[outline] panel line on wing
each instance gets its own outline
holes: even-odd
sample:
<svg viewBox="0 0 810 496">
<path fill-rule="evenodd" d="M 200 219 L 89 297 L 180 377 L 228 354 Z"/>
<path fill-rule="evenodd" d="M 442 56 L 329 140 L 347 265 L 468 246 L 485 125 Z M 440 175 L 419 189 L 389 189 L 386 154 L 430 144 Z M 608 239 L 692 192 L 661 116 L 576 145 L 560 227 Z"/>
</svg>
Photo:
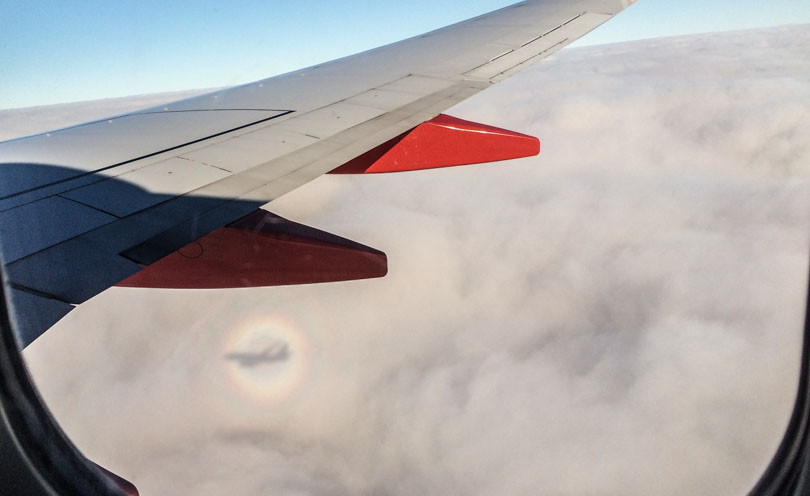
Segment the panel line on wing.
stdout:
<svg viewBox="0 0 810 496">
<path fill-rule="evenodd" d="M 82 206 L 87 207 L 92 209 L 119 219 L 122 217 L 113 213 L 100 208 L 96 206 L 90 205 L 76 199 L 65 196 L 58 194 L 57 197 L 76 203 Z"/>
<path fill-rule="evenodd" d="M 545 50 L 530 58 L 504 70 L 498 74 L 491 77 L 496 78 L 500 76 L 507 75 L 511 72 L 514 72 L 515 69 L 520 67 L 526 64 L 530 64 L 537 59 L 544 58 L 549 52 L 553 52 L 557 50 L 569 42 L 568 37 L 551 46 Z"/>
<path fill-rule="evenodd" d="M 4 200 L 42 189 L 48 187 L 72 181 L 83 177 L 113 169 L 117 167 L 172 151 L 224 135 L 288 115 L 295 112 L 294 110 L 285 110 L 278 114 L 242 125 L 193 140 L 134 158 L 122 161 L 114 164 L 90 171 L 84 172 L 71 177 L 47 183 L 31 188 L 13 193 L 4 197 L 0 197 L 0 200 Z"/>
<path fill-rule="evenodd" d="M 103 123 L 141 115 L 152 115 L 182 113 L 205 112 L 285 112 L 289 113 L 290 111 L 282 109 L 248 108 L 221 108 L 207 109 L 203 108 L 195 109 L 187 109 L 171 110 L 166 107 L 162 110 L 136 111 L 105 118 L 93 120 L 81 123 L 34 134 L 22 136 L 0 141 L 0 145 L 29 139 L 40 136 L 49 136 L 60 132 L 82 128 Z"/>
<path fill-rule="evenodd" d="M 568 24 L 581 17 L 587 13 L 583 12 L 554 28 L 547 31 L 541 35 L 534 38 L 522 44 L 521 47 L 526 46 L 536 41 L 541 38 L 550 34 L 562 28 Z"/>
<path fill-rule="evenodd" d="M 217 108 L 213 109 L 195 108 L 194 109 L 166 110 L 135 112 L 112 118 L 114 119 L 137 115 L 149 115 L 158 114 L 179 113 L 211 112 L 290 112 L 282 109 L 246 108 Z M 78 127 L 91 123 L 85 123 L 76 127 Z"/>
<path fill-rule="evenodd" d="M 465 72 L 464 75 L 471 78 L 489 80 L 495 82 L 505 78 L 525 67 L 552 54 L 572 41 L 577 39 L 609 19 L 612 15 L 586 11 L 580 13 L 555 27 L 546 31 L 541 35 L 533 38 L 511 51 L 502 54 Z"/>
<path fill-rule="evenodd" d="M 71 305 L 75 305 L 69 302 L 59 298 L 57 296 L 22 285 L 13 282 L 9 282 L 8 286 L 13 289 L 34 295 L 39 297 L 62 302 Z"/>
</svg>

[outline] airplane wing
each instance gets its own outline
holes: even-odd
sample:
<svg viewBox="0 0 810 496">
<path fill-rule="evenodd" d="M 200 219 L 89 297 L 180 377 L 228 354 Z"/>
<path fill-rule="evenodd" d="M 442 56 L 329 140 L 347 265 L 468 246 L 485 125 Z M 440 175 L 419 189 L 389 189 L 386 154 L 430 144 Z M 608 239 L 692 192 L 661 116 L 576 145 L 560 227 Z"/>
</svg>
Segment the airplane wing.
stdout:
<svg viewBox="0 0 810 496">
<path fill-rule="evenodd" d="M 0 143 L 0 240 L 5 271 L 16 313 L 20 345 L 24 347 L 76 306 L 112 285 L 197 288 L 257 286 L 374 277 L 385 274 L 385 255 L 371 248 L 282 219 L 260 209 L 263 205 L 327 172 L 346 173 L 392 172 L 491 161 L 539 153 L 539 142 L 534 138 L 441 115 L 444 110 L 548 56 L 608 20 L 633 2 L 629 0 L 528 0 L 458 24 L 360 54 L 261 81 L 81 125 Z"/>
</svg>

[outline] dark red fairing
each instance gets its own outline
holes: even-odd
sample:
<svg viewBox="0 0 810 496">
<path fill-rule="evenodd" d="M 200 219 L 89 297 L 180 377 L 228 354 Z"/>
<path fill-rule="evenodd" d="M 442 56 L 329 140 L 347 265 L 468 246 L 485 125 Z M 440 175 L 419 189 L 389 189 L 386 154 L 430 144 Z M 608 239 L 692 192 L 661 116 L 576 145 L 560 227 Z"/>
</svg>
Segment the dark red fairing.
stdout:
<svg viewBox="0 0 810 496">
<path fill-rule="evenodd" d="M 137 489 L 133 484 L 117 475 L 102 467 L 94 463 L 95 466 L 122 490 L 125 495 L 130 496 L 139 496 L 139 493 Z"/>
<path fill-rule="evenodd" d="M 287 220 L 263 210 L 257 211 L 229 225 L 217 230 L 152 264 L 117 285 L 125 287 L 201 289 L 271 286 L 331 282 L 381 277 L 387 273 L 387 259 L 384 253 L 352 241 Z"/>
<path fill-rule="evenodd" d="M 435 118 L 373 149 L 335 169 L 330 173 L 337 174 L 352 174 L 398 172 L 454 166 L 497 161 L 538 155 L 540 151 L 540 141 L 534 137 L 441 114 Z"/>
</svg>

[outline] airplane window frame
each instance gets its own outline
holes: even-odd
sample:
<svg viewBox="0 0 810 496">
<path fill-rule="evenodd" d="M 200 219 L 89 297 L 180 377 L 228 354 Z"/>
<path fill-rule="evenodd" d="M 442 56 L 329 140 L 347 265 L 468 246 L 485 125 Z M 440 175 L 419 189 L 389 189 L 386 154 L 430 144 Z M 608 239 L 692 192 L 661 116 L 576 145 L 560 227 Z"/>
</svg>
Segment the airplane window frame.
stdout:
<svg viewBox="0 0 810 496">
<path fill-rule="evenodd" d="M 810 276 L 808 284 L 805 314 L 803 341 L 797 399 L 784 436 L 776 453 L 764 473 L 749 494 L 749 496 L 800 496 L 810 494 L 810 383 L 810 313 Z"/>
<path fill-rule="evenodd" d="M 21 496 L 72 495 L 127 496 L 113 482 L 80 453 L 62 430 L 47 408 L 32 381 L 17 341 L 12 322 L 11 304 L 7 297 L 5 275 L 0 261 L 0 485 L 0 492 Z"/>
</svg>

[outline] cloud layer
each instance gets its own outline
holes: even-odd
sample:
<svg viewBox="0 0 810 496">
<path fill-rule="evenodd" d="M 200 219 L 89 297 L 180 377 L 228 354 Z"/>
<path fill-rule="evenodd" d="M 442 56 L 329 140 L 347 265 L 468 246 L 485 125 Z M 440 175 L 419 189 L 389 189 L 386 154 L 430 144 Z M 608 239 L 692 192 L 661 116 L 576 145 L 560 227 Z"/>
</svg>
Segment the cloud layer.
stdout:
<svg viewBox="0 0 810 496">
<path fill-rule="evenodd" d="M 385 279 L 314 286 L 203 292 L 110 290 L 75 311 L 26 350 L 26 357 L 46 400 L 70 436 L 90 458 L 135 482 L 144 494 L 219 494 L 346 495 L 363 494 L 740 495 L 751 487 L 776 449 L 792 407 L 797 379 L 810 227 L 810 28 L 804 26 L 763 31 L 667 39 L 570 50 L 458 106 L 451 114 L 540 136 L 544 146 L 540 158 L 462 168 L 371 177 L 323 177 L 268 206 L 273 212 L 381 249 L 389 255 L 390 273 Z M 285 357 L 247 368 L 227 356 L 259 355 L 271 346 L 285 346 Z"/>
</svg>

